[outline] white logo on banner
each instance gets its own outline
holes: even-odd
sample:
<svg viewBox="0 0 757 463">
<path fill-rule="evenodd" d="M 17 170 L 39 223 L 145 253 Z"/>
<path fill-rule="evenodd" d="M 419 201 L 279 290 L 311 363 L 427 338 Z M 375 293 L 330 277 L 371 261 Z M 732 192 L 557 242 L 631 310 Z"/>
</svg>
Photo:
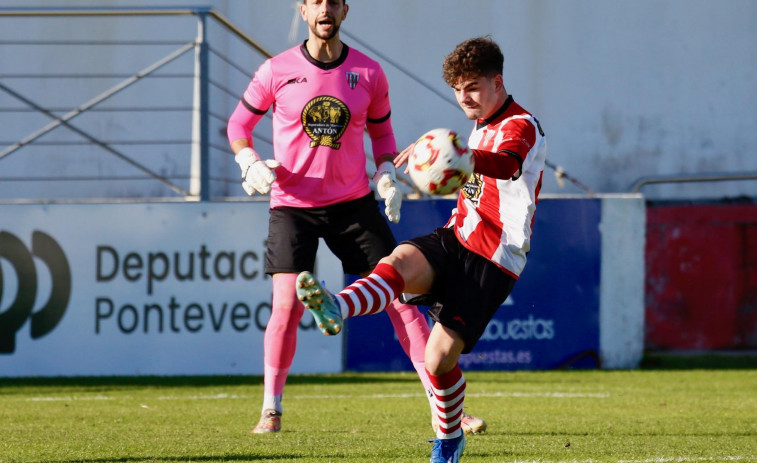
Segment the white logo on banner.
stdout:
<svg viewBox="0 0 757 463">
<path fill-rule="evenodd" d="M 521 340 L 552 340 L 555 336 L 554 320 L 537 318 L 530 316 L 525 319 L 512 319 L 505 322 L 498 320 L 491 320 L 480 340 L 485 341 L 510 340 L 518 341 Z"/>
</svg>

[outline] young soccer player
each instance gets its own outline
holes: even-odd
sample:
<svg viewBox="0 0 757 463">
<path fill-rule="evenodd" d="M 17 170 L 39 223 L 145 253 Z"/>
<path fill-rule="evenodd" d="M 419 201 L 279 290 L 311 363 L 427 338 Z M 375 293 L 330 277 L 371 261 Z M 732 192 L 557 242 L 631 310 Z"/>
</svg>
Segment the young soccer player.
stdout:
<svg viewBox="0 0 757 463">
<path fill-rule="evenodd" d="M 457 204 L 447 224 L 430 234 L 403 242 L 378 264 L 370 274 L 332 296 L 308 271 L 298 275 L 298 296 L 315 317 L 325 335 L 340 332 L 343 318 L 378 313 L 402 293 L 420 294 L 432 303 L 429 313 L 435 322 L 425 350 L 425 364 L 433 389 L 439 425 L 431 456 L 431 463 L 458 462 L 465 446 L 461 423 L 466 383 L 458 362 L 459 356 L 472 350 L 495 312 L 506 299 L 525 266 L 546 154 L 546 139 L 537 119 L 515 102 L 505 89 L 502 74 L 504 58 L 497 44 L 488 38 L 474 38 L 459 44 L 443 63 L 443 78 L 453 88 L 456 99 L 468 119 L 476 121 L 468 141 L 475 160 L 474 173 L 458 195 Z M 412 149 L 412 144 L 395 159 L 396 168 L 405 163 Z"/>
</svg>

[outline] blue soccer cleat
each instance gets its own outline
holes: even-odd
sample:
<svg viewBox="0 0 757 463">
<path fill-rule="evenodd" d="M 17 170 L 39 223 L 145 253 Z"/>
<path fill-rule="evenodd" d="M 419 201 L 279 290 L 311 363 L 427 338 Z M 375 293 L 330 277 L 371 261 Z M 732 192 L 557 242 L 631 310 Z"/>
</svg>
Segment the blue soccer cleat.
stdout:
<svg viewBox="0 0 757 463">
<path fill-rule="evenodd" d="M 459 463 L 465 447 L 465 435 L 461 434 L 459 437 L 451 439 L 437 439 L 429 441 L 434 443 L 431 454 L 430 463 Z"/>
<path fill-rule="evenodd" d="M 332 296 L 314 277 L 311 273 L 306 271 L 299 274 L 297 278 L 296 291 L 298 298 L 312 314 L 319 328 L 324 335 L 336 335 L 341 331 L 343 322 L 341 311 L 337 303 Z"/>
</svg>

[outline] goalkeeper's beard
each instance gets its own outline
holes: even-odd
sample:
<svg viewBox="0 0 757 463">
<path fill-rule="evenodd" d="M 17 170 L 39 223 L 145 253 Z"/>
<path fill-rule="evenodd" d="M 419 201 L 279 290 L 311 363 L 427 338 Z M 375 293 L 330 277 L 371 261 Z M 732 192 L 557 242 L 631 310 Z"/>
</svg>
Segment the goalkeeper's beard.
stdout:
<svg viewBox="0 0 757 463">
<path fill-rule="evenodd" d="M 310 27 L 311 32 L 319 39 L 327 41 L 332 39 L 338 34 L 340 29 L 340 25 L 334 24 L 329 32 L 323 33 L 319 33 L 316 22 L 316 25 Z"/>
</svg>

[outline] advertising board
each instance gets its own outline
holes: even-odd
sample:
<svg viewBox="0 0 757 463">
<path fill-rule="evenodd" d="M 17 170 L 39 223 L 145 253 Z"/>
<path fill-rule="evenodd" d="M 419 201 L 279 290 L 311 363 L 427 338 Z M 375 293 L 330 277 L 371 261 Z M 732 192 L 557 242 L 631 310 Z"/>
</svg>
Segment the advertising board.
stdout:
<svg viewBox="0 0 757 463">
<path fill-rule="evenodd" d="M 240 203 L 187 203 L 0 205 L 0 376 L 263 374 L 262 337 L 271 309 L 271 281 L 262 271 L 268 223 L 268 202 Z M 326 338 L 316 329 L 308 313 L 300 323 L 299 350 L 291 372 L 336 372 L 342 370 L 341 339 Z M 325 265 L 318 272 L 335 280 L 343 277 L 339 265 Z M 319 260 L 329 260 L 328 252 L 319 254 Z"/>
<path fill-rule="evenodd" d="M 262 272 L 268 224 L 268 202 L 253 201 L 204 203 L 0 204 L 0 376 L 75 376 L 263 374 L 263 335 L 271 310 L 271 280 Z M 535 220 L 532 249 L 526 269 L 511 294 L 494 317 L 473 351 L 459 361 L 466 370 L 548 369 L 570 367 L 636 368 L 643 352 L 644 200 L 637 197 L 553 198 L 541 201 Z M 291 373 L 331 373 L 343 371 L 387 371 L 412 370 L 385 314 L 348 319 L 343 336 L 323 337 L 307 311 L 299 326 L 297 351 Z M 439 199 L 404 202 L 400 225 L 391 225 L 398 241 L 427 233 L 446 222 L 455 201 Z M 316 275 L 335 291 L 345 279 L 339 262 L 322 243 L 317 257 Z"/>
<path fill-rule="evenodd" d="M 533 229 L 532 249 L 526 268 L 511 294 L 498 311 L 472 352 L 461 357 L 460 365 L 465 370 L 551 369 L 561 367 L 597 367 L 599 355 L 599 300 L 601 239 L 598 225 L 602 208 L 601 200 L 565 199 L 540 202 Z M 345 369 L 356 371 L 381 371 L 412 370 L 412 366 L 397 342 L 387 315 L 378 315 L 348 319 L 346 326 Z M 444 224 L 455 204 L 453 200 L 407 202 L 403 206 L 403 227 L 395 229 L 398 240 L 429 233 L 433 228 Z"/>
</svg>

